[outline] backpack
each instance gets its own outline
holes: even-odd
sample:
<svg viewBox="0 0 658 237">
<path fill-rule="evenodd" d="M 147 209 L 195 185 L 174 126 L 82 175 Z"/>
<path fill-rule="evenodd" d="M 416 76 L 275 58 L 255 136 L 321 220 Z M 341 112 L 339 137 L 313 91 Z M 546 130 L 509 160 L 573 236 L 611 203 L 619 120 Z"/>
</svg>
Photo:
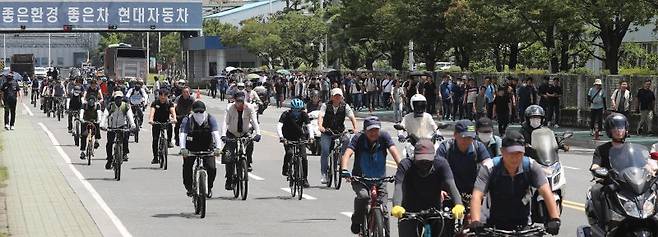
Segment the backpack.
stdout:
<svg viewBox="0 0 658 237">
<path fill-rule="evenodd" d="M 495 179 L 496 177 L 500 177 L 501 173 L 502 173 L 504 168 L 502 164 L 502 158 L 501 156 L 497 156 L 492 159 L 493 163 L 493 168 L 492 166 L 491 174 L 489 179 L 489 183 L 492 183 Z M 524 156 L 522 161 L 523 173 L 523 177 L 529 185 L 530 183 L 531 178 L 530 175 L 531 175 L 530 168 L 530 159 L 528 156 Z"/>
</svg>

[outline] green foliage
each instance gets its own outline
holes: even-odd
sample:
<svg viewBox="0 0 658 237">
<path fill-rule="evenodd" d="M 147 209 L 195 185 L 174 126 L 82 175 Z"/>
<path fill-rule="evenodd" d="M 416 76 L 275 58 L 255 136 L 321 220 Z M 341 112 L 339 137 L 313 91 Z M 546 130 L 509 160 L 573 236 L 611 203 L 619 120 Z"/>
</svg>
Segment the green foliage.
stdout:
<svg viewBox="0 0 658 237">
<path fill-rule="evenodd" d="M 621 67 L 619 71 L 619 75 L 639 75 L 643 76 L 652 75 L 658 75 L 658 71 L 647 68 L 641 67 L 643 68 L 634 67 L 636 68 L 627 68 Z"/>
<path fill-rule="evenodd" d="M 238 44 L 238 36 L 239 32 L 237 27 L 228 23 L 223 23 L 217 20 L 205 20 L 203 23 L 203 31 L 205 36 L 220 36 L 223 45 L 228 46 L 234 46 Z"/>
</svg>

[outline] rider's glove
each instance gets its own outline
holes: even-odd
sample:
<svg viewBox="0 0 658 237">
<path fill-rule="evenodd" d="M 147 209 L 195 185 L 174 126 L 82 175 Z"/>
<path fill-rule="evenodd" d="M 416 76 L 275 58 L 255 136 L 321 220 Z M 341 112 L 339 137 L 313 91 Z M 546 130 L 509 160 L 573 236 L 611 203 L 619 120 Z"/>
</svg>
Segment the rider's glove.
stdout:
<svg viewBox="0 0 658 237">
<path fill-rule="evenodd" d="M 464 206 L 460 204 L 456 204 L 452 209 L 451 211 L 454 218 L 457 219 L 463 219 L 464 217 L 465 208 Z"/>
<path fill-rule="evenodd" d="M 190 154 L 189 150 L 185 148 L 183 148 L 180 150 L 180 154 L 184 157 L 188 157 Z"/>
<path fill-rule="evenodd" d="M 258 142 L 261 140 L 261 135 L 255 135 L 253 139 L 253 141 Z"/>
<path fill-rule="evenodd" d="M 342 169 L 341 172 L 341 177 L 346 178 L 348 178 L 352 176 L 349 170 L 345 169 Z"/>
<path fill-rule="evenodd" d="M 280 139 L 279 137 L 279 142 L 282 143 L 283 143 L 287 140 L 285 138 L 281 137 Z"/>
<path fill-rule="evenodd" d="M 226 136 L 222 136 L 220 139 L 223 141 L 221 142 L 226 142 L 227 141 L 227 137 Z"/>
<path fill-rule="evenodd" d="M 552 235 L 556 235 L 559 233 L 559 229 L 561 224 L 561 222 L 559 218 L 553 218 L 545 224 L 545 228 L 547 233 Z"/>
<path fill-rule="evenodd" d="M 483 223 L 479 221 L 472 221 L 469 225 L 469 229 L 473 232 L 477 234 L 483 232 L 484 228 L 485 227 Z"/>
<path fill-rule="evenodd" d="M 403 207 L 399 206 L 394 206 L 391 210 L 391 215 L 397 218 L 401 218 L 405 213 L 406 211 Z"/>
<path fill-rule="evenodd" d="M 433 137 L 435 141 L 440 141 L 444 140 L 444 137 L 442 135 L 438 134 L 434 134 Z"/>
<path fill-rule="evenodd" d="M 404 135 L 398 135 L 398 141 L 402 143 L 403 142 L 405 142 L 406 138 Z"/>
<path fill-rule="evenodd" d="M 217 148 L 214 148 L 213 153 L 213 155 L 217 157 L 218 155 L 219 157 L 221 153 L 221 149 Z"/>
</svg>

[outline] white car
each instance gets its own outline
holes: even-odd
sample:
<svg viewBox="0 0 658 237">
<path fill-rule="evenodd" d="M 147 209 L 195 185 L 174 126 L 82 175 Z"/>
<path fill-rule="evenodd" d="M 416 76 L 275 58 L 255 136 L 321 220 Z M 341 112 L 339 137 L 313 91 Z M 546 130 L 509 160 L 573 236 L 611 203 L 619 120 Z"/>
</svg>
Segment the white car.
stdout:
<svg viewBox="0 0 658 237">
<path fill-rule="evenodd" d="M 436 62 L 436 68 L 442 71 L 444 71 L 450 69 L 454 64 L 455 63 L 449 62 Z"/>
<path fill-rule="evenodd" d="M 43 67 L 35 67 L 34 74 L 35 77 L 38 78 L 42 78 L 40 79 L 46 78 L 47 74 L 47 69 Z"/>
</svg>

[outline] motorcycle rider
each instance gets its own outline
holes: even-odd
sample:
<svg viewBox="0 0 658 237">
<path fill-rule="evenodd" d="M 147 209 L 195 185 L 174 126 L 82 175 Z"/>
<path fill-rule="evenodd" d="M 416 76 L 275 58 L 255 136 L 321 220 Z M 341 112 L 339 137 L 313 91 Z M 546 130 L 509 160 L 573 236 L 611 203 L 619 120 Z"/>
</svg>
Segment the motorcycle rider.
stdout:
<svg viewBox="0 0 658 237">
<path fill-rule="evenodd" d="M 297 141 L 302 140 L 304 135 L 307 135 L 309 140 L 313 140 L 313 134 L 309 131 L 312 131 L 310 125 L 310 119 L 308 115 L 304 110 L 304 103 L 301 99 L 295 98 L 290 102 L 291 109 L 282 113 L 282 114 L 277 125 L 277 132 L 281 143 L 288 141 Z M 288 145 L 284 144 L 285 155 L 282 170 L 282 176 L 288 176 L 288 167 L 293 155 L 293 145 Z M 304 146 L 302 154 L 302 162 L 304 178 L 303 183 L 304 188 L 310 187 L 307 179 L 308 175 L 308 162 Z M 307 129 L 305 133 L 304 129 L 305 125 Z"/>
<path fill-rule="evenodd" d="M 327 184 L 327 174 L 328 158 L 333 140 L 331 133 L 338 134 L 342 133 L 345 129 L 344 121 L 347 116 L 350 120 L 354 131 L 357 131 L 356 120 L 352 108 L 343 101 L 343 94 L 341 88 L 335 88 L 331 90 L 331 102 L 322 104 L 318 118 L 318 122 L 319 130 L 322 134 L 320 143 L 321 147 L 321 184 Z M 347 135 L 341 138 L 342 147 L 341 145 L 341 154 L 346 148 L 348 140 Z"/>
<path fill-rule="evenodd" d="M 192 106 L 195 101 L 195 99 L 191 94 L 189 87 L 185 87 L 182 91 L 180 96 L 176 97 L 174 101 L 174 106 L 176 114 L 176 119 L 177 123 L 175 124 L 174 133 L 174 140 L 177 147 L 179 144 L 179 133 L 183 117 L 188 116 L 192 111 Z M 172 147 L 174 146 L 170 146 L 170 148 Z"/>
<path fill-rule="evenodd" d="M 87 143 L 87 136 L 89 135 L 87 129 L 86 129 L 89 124 L 93 124 L 95 129 L 94 133 L 95 137 L 94 149 L 97 149 L 99 146 L 99 141 L 101 138 L 100 128 L 99 124 L 99 120 L 102 116 L 102 112 L 98 103 L 95 97 L 90 97 L 92 98 L 87 99 L 80 110 L 80 117 L 82 121 L 80 141 L 80 149 L 81 153 L 80 155 L 80 159 L 85 159 L 86 157 L 85 153 L 87 145 L 92 145 Z"/>
<path fill-rule="evenodd" d="M 157 155 L 158 151 L 158 145 L 159 135 L 162 129 L 167 129 L 167 140 L 168 148 L 174 147 L 171 141 L 172 137 L 172 128 L 170 123 L 176 123 L 177 119 L 176 112 L 174 108 L 174 104 L 169 100 L 169 91 L 166 89 L 161 89 L 158 96 L 158 99 L 153 102 L 150 107 L 151 107 L 149 114 L 149 124 L 153 124 L 154 122 L 165 123 L 169 123 L 165 125 L 153 126 L 152 131 L 152 145 L 153 159 L 151 164 L 158 164 L 159 160 Z"/>
<path fill-rule="evenodd" d="M 545 111 L 541 106 L 537 105 L 531 105 L 527 107 L 524 113 L 525 120 L 522 124 L 520 131 L 524 137 L 527 144 L 532 144 L 532 133 L 533 131 L 542 127 L 544 123 L 545 117 Z"/>
<path fill-rule="evenodd" d="M 442 137 L 435 122 L 430 114 L 426 112 L 427 102 L 426 98 L 422 94 L 417 94 L 411 97 L 410 101 L 413 112 L 404 116 L 401 122 L 406 131 L 402 130 L 398 131 L 398 138 L 401 143 L 407 138 L 407 133 L 415 139 L 430 139 Z"/>
<path fill-rule="evenodd" d="M 201 101 L 195 101 L 192 106 L 193 113 L 184 117 L 181 123 L 182 124 L 179 143 L 181 148 L 180 153 L 183 157 L 183 183 L 187 191 L 187 195 L 191 197 L 194 192 L 192 188 L 193 178 L 193 168 L 195 161 L 194 157 L 190 157 L 190 152 L 213 151 L 214 157 L 203 157 L 203 164 L 208 173 L 208 188 L 207 197 L 212 198 L 212 190 L 216 174 L 216 166 L 215 157 L 220 155 L 219 145 L 221 140 L 219 132 L 219 127 L 215 117 L 206 112 L 206 105 Z"/>
<path fill-rule="evenodd" d="M 391 215 L 398 218 L 402 218 L 406 211 L 418 212 L 432 208 L 442 210 L 442 191 L 446 186 L 455 205 L 452 209 L 453 216 L 457 219 L 463 218 L 465 208 L 462 203 L 460 194 L 457 188 L 449 165 L 445 159 L 439 158 L 435 159 L 435 152 L 433 143 L 427 139 L 422 139 L 416 142 L 414 152 L 413 158 L 405 158 L 401 160 L 396 172 L 395 181 L 395 189 L 393 197 L 393 207 L 391 210 Z M 401 219 L 398 223 L 399 236 L 403 237 L 410 236 L 417 236 L 419 226 L 417 222 Z M 431 221 L 433 230 L 440 230 L 439 225 L 444 223 L 437 221 Z M 440 231 L 431 231 L 434 237 L 438 236 Z"/>
<path fill-rule="evenodd" d="M 485 226 L 480 220 L 482 202 L 484 195 L 488 193 L 488 198 L 490 206 L 490 214 L 486 224 L 502 230 L 514 230 L 520 226 L 528 226 L 530 214 L 530 199 L 532 194 L 531 187 L 537 188 L 540 194 L 544 198 L 547 211 L 550 219 L 545 225 L 546 232 L 552 235 L 558 235 L 561 223 L 559 217 L 559 211 L 549 184 L 543 170 L 535 161 L 524 155 L 525 149 L 525 141 L 521 133 L 513 130 L 507 132 L 502 140 L 502 157 L 496 157 L 493 162 L 493 166 L 480 169 L 473 191 L 470 212 L 471 220 L 470 229 L 480 234 Z"/>
<path fill-rule="evenodd" d="M 101 119 L 101 129 L 106 130 L 110 126 L 113 128 L 117 128 L 126 125 L 128 125 L 130 129 L 134 129 L 135 127 L 132 110 L 131 110 L 129 105 L 123 101 L 124 95 L 121 91 L 115 91 L 112 96 L 113 101 L 109 103 L 105 110 Z M 113 145 L 115 142 L 116 131 L 107 131 L 107 141 L 106 146 L 107 162 L 105 166 L 106 169 L 112 169 L 112 159 Z M 124 133 L 123 140 L 123 147 L 124 155 L 123 160 L 128 161 L 129 148 L 128 145 L 129 136 Z"/>
<path fill-rule="evenodd" d="M 483 143 L 486 147 L 491 157 L 502 156 L 501 151 L 502 141 L 500 137 L 494 134 L 493 125 L 492 120 L 486 117 L 482 117 L 476 121 L 477 140 Z"/>
</svg>

